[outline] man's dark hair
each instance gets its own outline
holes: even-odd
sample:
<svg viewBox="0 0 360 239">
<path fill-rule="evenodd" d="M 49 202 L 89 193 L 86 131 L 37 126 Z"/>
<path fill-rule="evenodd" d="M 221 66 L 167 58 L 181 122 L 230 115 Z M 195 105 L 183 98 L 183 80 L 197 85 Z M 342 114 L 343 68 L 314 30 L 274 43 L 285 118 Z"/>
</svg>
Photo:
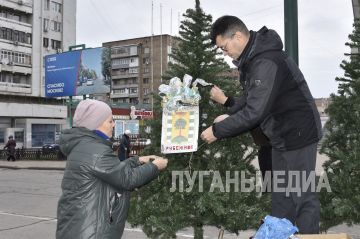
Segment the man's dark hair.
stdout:
<svg viewBox="0 0 360 239">
<path fill-rule="evenodd" d="M 226 15 L 217 19 L 213 24 L 211 29 L 210 36 L 212 44 L 216 44 L 216 37 L 220 35 L 223 37 L 231 38 L 237 31 L 241 32 L 248 36 L 249 35 L 249 31 L 245 24 L 238 18 L 234 16 L 230 16 Z"/>
</svg>

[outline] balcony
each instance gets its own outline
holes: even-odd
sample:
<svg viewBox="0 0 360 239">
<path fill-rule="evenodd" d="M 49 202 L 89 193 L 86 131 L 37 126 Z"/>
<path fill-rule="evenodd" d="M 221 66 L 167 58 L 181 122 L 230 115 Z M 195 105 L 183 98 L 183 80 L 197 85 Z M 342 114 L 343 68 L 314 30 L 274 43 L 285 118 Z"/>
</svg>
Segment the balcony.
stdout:
<svg viewBox="0 0 360 239">
<path fill-rule="evenodd" d="M 4 21 L 3 22 L 2 28 L 3 27 L 11 29 L 14 29 L 20 31 L 27 32 L 31 32 L 32 30 L 32 25 L 28 23 L 14 20 L 12 19 L 1 17 L 0 16 L 0 20 Z"/>
<path fill-rule="evenodd" d="M 112 93 L 110 97 L 111 98 L 126 98 L 133 97 L 137 97 L 140 95 L 137 93 Z"/>
<path fill-rule="evenodd" d="M 124 73 L 112 74 L 112 78 L 113 80 L 116 79 L 121 79 L 130 78 L 137 77 L 138 75 L 138 73 L 130 73 L 126 72 Z"/>
<path fill-rule="evenodd" d="M 130 64 L 128 63 L 126 64 L 112 65 L 112 69 L 118 69 L 129 68 L 130 66 Z"/>
<path fill-rule="evenodd" d="M 0 92 L 9 92 L 18 93 L 31 94 L 31 85 L 27 84 L 20 84 L 4 82 L 0 82 Z"/>
<path fill-rule="evenodd" d="M 6 71 L 14 73 L 21 73 L 26 75 L 29 74 L 29 76 L 32 72 L 31 65 L 23 65 L 15 63 L 12 65 L 10 65 L 0 64 L 0 72 L 2 71 Z"/>
<path fill-rule="evenodd" d="M 132 56 L 136 56 L 139 55 L 139 51 L 137 45 L 128 45 L 130 46 L 114 47 L 111 50 L 111 59 L 118 58 L 123 58 Z"/>
<path fill-rule="evenodd" d="M 116 89 L 129 88 L 137 88 L 138 86 L 138 84 L 113 84 L 112 87 L 112 89 Z"/>
<path fill-rule="evenodd" d="M 31 2 L 27 1 L 19 0 L 8 0 L 6 1 L 2 1 L 1 5 L 5 7 L 13 9 L 19 11 L 29 14 L 31 14 L 33 13 L 33 9 L 32 0 Z"/>
</svg>

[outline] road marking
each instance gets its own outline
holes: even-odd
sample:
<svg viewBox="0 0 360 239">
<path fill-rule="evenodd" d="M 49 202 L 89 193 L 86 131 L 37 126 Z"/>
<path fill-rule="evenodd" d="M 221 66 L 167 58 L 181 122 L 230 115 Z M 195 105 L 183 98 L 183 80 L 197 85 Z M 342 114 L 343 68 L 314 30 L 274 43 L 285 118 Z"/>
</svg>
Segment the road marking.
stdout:
<svg viewBox="0 0 360 239">
<path fill-rule="evenodd" d="M 36 219 L 50 221 L 57 221 L 57 218 L 42 217 L 36 216 L 27 215 L 21 214 L 11 213 L 0 211 L 0 215 L 5 215 L 16 216 L 26 218 Z"/>
</svg>

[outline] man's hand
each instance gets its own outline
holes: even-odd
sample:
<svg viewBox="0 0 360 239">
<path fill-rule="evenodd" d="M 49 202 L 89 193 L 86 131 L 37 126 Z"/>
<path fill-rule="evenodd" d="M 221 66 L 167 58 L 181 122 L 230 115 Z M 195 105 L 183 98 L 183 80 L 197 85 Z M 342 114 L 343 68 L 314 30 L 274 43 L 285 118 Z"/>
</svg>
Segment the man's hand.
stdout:
<svg viewBox="0 0 360 239">
<path fill-rule="evenodd" d="M 222 115 L 221 115 L 216 118 L 215 117 L 214 123 L 218 123 L 218 122 L 222 121 L 228 117 L 230 116 L 228 114 L 224 114 Z"/>
<path fill-rule="evenodd" d="M 202 132 L 201 136 L 202 140 L 203 140 L 209 144 L 210 144 L 216 141 L 217 139 L 214 135 L 213 133 L 212 126 L 211 126 L 206 129 L 206 130 Z"/>
<path fill-rule="evenodd" d="M 214 100 L 214 101 L 223 105 L 226 101 L 228 97 L 226 97 L 224 93 L 219 87 L 216 86 L 212 87 L 212 88 L 210 92 L 210 99 Z"/>
</svg>

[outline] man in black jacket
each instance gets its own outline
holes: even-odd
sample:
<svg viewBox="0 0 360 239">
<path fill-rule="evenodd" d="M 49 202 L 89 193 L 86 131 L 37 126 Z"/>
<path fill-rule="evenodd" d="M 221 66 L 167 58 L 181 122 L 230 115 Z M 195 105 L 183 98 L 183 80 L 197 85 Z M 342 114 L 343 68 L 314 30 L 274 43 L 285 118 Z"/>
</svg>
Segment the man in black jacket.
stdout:
<svg viewBox="0 0 360 239">
<path fill-rule="evenodd" d="M 287 218 L 299 227 L 300 233 L 319 233 L 319 222 L 320 206 L 316 194 L 310 187 L 306 188 L 301 180 L 303 175 L 307 178 L 314 175 L 317 149 L 317 144 L 321 137 L 321 122 L 315 103 L 303 75 L 294 61 L 282 50 L 283 46 L 281 39 L 277 33 L 264 27 L 257 31 L 249 31 L 244 23 L 235 16 L 223 16 L 216 20 L 212 27 L 211 38 L 213 43 L 217 45 L 224 53 L 234 59 L 240 73 L 240 81 L 244 90 L 244 96 L 232 105 L 243 104 L 235 114 L 222 116 L 220 120 L 202 132 L 201 137 L 206 142 L 211 143 L 219 139 L 235 136 L 254 129 L 259 128 L 268 139 L 272 147 L 272 168 L 274 173 L 272 199 L 272 215 L 281 218 Z M 301 174 L 298 178 L 293 175 Z"/>
</svg>

